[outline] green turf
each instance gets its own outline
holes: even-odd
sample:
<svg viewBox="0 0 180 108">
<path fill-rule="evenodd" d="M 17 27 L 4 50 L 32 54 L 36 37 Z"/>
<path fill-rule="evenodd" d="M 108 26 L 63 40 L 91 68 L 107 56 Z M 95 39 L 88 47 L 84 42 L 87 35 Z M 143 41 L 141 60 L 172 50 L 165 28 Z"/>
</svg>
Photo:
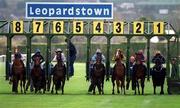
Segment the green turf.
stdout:
<svg viewBox="0 0 180 108">
<path fill-rule="evenodd" d="M 112 90 L 111 82 L 105 82 L 105 95 L 93 95 L 87 94 L 87 91 L 89 83 L 90 82 L 86 82 L 85 77 L 85 64 L 81 63 L 76 63 L 75 66 L 75 76 L 68 81 L 66 82 L 65 89 L 65 95 L 53 95 L 49 93 L 43 94 L 36 94 L 28 92 L 26 95 L 22 94 L 15 94 L 11 93 L 11 85 L 8 84 L 8 81 L 5 81 L 4 74 L 4 64 L 0 63 L 0 108 L 180 108 L 180 96 L 176 95 L 167 95 L 166 88 L 167 90 L 167 86 L 165 86 L 165 90 L 166 94 L 162 96 L 160 95 L 152 95 L 152 83 L 150 82 L 146 82 L 145 91 L 145 95 L 143 96 L 133 95 L 133 91 L 131 90 L 126 91 L 127 95 L 111 95 L 111 88 Z M 159 88 L 157 92 L 159 92 Z"/>
</svg>

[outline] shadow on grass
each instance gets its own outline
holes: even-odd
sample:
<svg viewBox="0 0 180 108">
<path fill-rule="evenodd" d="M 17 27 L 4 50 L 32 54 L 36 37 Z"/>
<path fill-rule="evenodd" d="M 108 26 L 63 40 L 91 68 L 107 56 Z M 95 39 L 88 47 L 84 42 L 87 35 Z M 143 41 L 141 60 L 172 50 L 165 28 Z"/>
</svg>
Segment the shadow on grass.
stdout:
<svg viewBox="0 0 180 108">
<path fill-rule="evenodd" d="M 36 94 L 33 92 L 27 92 L 26 94 L 22 93 L 17 93 L 7 92 L 3 92 L 5 93 L 0 92 L 0 96 L 3 95 L 35 95 L 33 96 L 37 95 L 41 95 L 44 96 L 42 95 L 47 96 L 45 95 L 51 96 L 49 95 L 56 96 L 139 96 L 137 97 L 142 96 L 165 96 L 163 95 L 167 96 L 168 94 L 161 95 L 159 94 L 153 95 L 155 94 L 147 93 L 143 95 L 139 95 L 129 94 L 124 94 L 126 95 L 122 94 L 106 94 L 106 93 L 102 95 L 97 94 L 93 95 L 92 93 L 65 93 L 62 95 L 61 93 L 55 94 L 56 93 L 52 94 L 50 92 L 44 93 L 46 94 L 40 93 L 36 93 Z"/>
</svg>

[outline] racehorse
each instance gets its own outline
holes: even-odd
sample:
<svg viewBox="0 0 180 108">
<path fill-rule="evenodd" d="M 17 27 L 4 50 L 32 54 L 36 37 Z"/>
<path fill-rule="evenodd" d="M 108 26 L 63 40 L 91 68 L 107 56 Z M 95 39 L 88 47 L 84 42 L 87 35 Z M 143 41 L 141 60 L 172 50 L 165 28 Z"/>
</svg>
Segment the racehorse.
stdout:
<svg viewBox="0 0 180 108">
<path fill-rule="evenodd" d="M 146 73 L 147 71 L 147 67 L 142 63 L 141 59 L 137 54 L 136 58 L 136 62 L 134 66 L 133 67 L 133 81 L 134 79 L 133 84 L 134 82 L 133 86 L 135 87 L 135 93 L 133 94 L 136 94 L 136 88 L 138 88 L 138 94 L 140 94 L 139 85 L 141 85 L 142 91 L 142 95 L 144 95 L 144 86 L 146 85 L 144 85 Z"/>
<path fill-rule="evenodd" d="M 126 69 L 124 64 L 122 63 L 123 55 L 120 49 L 117 49 L 115 54 L 114 58 L 116 62 L 113 70 L 112 77 L 112 82 L 113 86 L 112 93 L 113 95 L 114 93 L 115 82 L 116 80 L 117 90 L 118 95 L 120 92 L 119 88 L 121 87 L 121 95 L 124 90 L 124 95 L 125 93 L 125 77 Z"/>
<path fill-rule="evenodd" d="M 105 71 L 105 67 L 103 63 L 100 61 L 102 60 L 101 53 L 99 56 L 98 54 L 96 58 L 96 62 L 93 66 L 92 79 L 93 90 L 93 94 L 95 94 L 95 90 L 96 86 L 97 86 L 99 94 L 104 94 L 104 85 Z"/>
<path fill-rule="evenodd" d="M 26 79 L 25 76 L 25 67 L 23 61 L 22 62 L 21 58 L 17 57 L 15 53 L 15 58 L 12 65 L 12 83 L 13 81 L 12 90 L 13 92 L 18 93 L 18 84 L 20 80 L 21 93 L 23 93 L 23 89 L 25 94 L 26 93 L 25 88 Z"/>
<path fill-rule="evenodd" d="M 34 66 L 32 70 L 31 71 L 31 77 L 33 84 L 33 85 L 35 89 L 35 93 L 39 92 L 37 91 L 41 92 L 41 89 L 43 89 L 43 93 L 45 93 L 46 87 L 45 75 L 42 69 L 41 70 L 40 58 L 38 57 L 36 57 L 34 61 Z"/>
<path fill-rule="evenodd" d="M 164 89 L 163 91 L 164 85 L 164 84 L 166 73 L 166 68 L 163 67 L 161 62 L 159 58 L 158 57 L 155 61 L 155 65 L 152 69 L 151 71 L 153 84 L 154 90 L 154 94 L 156 94 L 156 86 L 160 86 L 161 88 L 160 94 L 164 94 Z"/>
<path fill-rule="evenodd" d="M 58 94 L 58 90 L 61 89 L 62 90 L 62 94 L 64 94 L 64 89 L 65 81 L 66 73 L 66 69 L 65 65 L 62 60 L 61 53 L 57 55 L 57 63 L 53 69 L 52 74 L 53 72 L 53 84 L 51 92 L 52 94 L 54 91 L 54 84 L 55 86 L 56 94 Z"/>
</svg>

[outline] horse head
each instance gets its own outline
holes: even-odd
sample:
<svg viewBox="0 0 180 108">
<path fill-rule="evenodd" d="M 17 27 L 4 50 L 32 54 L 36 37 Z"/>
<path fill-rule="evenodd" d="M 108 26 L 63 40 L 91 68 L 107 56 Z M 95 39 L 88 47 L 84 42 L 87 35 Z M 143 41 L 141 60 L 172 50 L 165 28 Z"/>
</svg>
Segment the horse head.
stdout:
<svg viewBox="0 0 180 108">
<path fill-rule="evenodd" d="M 65 72 L 66 72 L 64 63 L 62 58 L 62 54 L 60 53 L 56 53 L 56 57 L 57 63 L 54 68 L 54 77 L 58 77 L 59 78 L 65 77 Z"/>
<path fill-rule="evenodd" d="M 22 62 L 23 63 L 20 57 L 19 58 L 19 54 L 16 53 L 14 56 L 13 64 L 17 66 L 23 67 L 21 66 L 23 66 Z"/>
<path fill-rule="evenodd" d="M 160 58 L 156 58 L 155 60 L 155 64 L 158 65 L 162 65 L 161 60 Z"/>
<path fill-rule="evenodd" d="M 100 53 L 98 53 L 96 57 L 96 64 L 100 64 L 102 60 L 102 54 Z"/>
<path fill-rule="evenodd" d="M 136 53 L 136 58 L 135 56 L 136 64 L 142 64 L 142 55 L 138 53 Z"/>
<path fill-rule="evenodd" d="M 117 49 L 114 57 L 115 59 L 115 61 L 122 61 L 123 59 L 123 54 L 121 50 L 122 49 Z"/>
<path fill-rule="evenodd" d="M 35 57 L 34 62 L 34 63 L 36 66 L 40 65 L 41 61 L 40 62 L 40 57 Z"/>
<path fill-rule="evenodd" d="M 19 54 L 17 53 L 15 53 L 14 56 L 15 59 L 20 59 Z"/>
<path fill-rule="evenodd" d="M 63 65 L 62 54 L 60 53 L 58 53 L 56 57 L 57 61 L 58 66 L 59 65 Z"/>
<path fill-rule="evenodd" d="M 155 61 L 155 66 L 156 70 L 160 71 L 162 67 L 162 63 L 160 58 L 156 58 Z"/>
</svg>

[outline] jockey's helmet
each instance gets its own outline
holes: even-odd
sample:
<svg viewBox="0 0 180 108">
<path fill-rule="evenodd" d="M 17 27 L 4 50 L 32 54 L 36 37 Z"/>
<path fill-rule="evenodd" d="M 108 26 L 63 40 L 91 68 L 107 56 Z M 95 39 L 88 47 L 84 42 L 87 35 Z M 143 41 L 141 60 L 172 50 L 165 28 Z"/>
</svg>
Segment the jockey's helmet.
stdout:
<svg viewBox="0 0 180 108">
<path fill-rule="evenodd" d="M 161 52 L 160 51 L 156 51 L 155 55 L 161 55 Z"/>
<path fill-rule="evenodd" d="M 100 49 L 98 49 L 97 48 L 96 53 L 102 53 Z"/>
<path fill-rule="evenodd" d="M 138 53 L 139 54 L 143 54 L 143 50 L 139 50 Z"/>
<path fill-rule="evenodd" d="M 19 51 L 18 47 L 16 46 L 15 45 L 14 52 L 16 53 L 20 52 Z"/>
<path fill-rule="evenodd" d="M 58 48 L 58 50 L 57 48 L 55 52 L 57 52 L 55 53 L 62 52 L 62 49 Z"/>
<path fill-rule="evenodd" d="M 35 53 L 40 53 L 40 49 L 36 49 Z"/>
</svg>

